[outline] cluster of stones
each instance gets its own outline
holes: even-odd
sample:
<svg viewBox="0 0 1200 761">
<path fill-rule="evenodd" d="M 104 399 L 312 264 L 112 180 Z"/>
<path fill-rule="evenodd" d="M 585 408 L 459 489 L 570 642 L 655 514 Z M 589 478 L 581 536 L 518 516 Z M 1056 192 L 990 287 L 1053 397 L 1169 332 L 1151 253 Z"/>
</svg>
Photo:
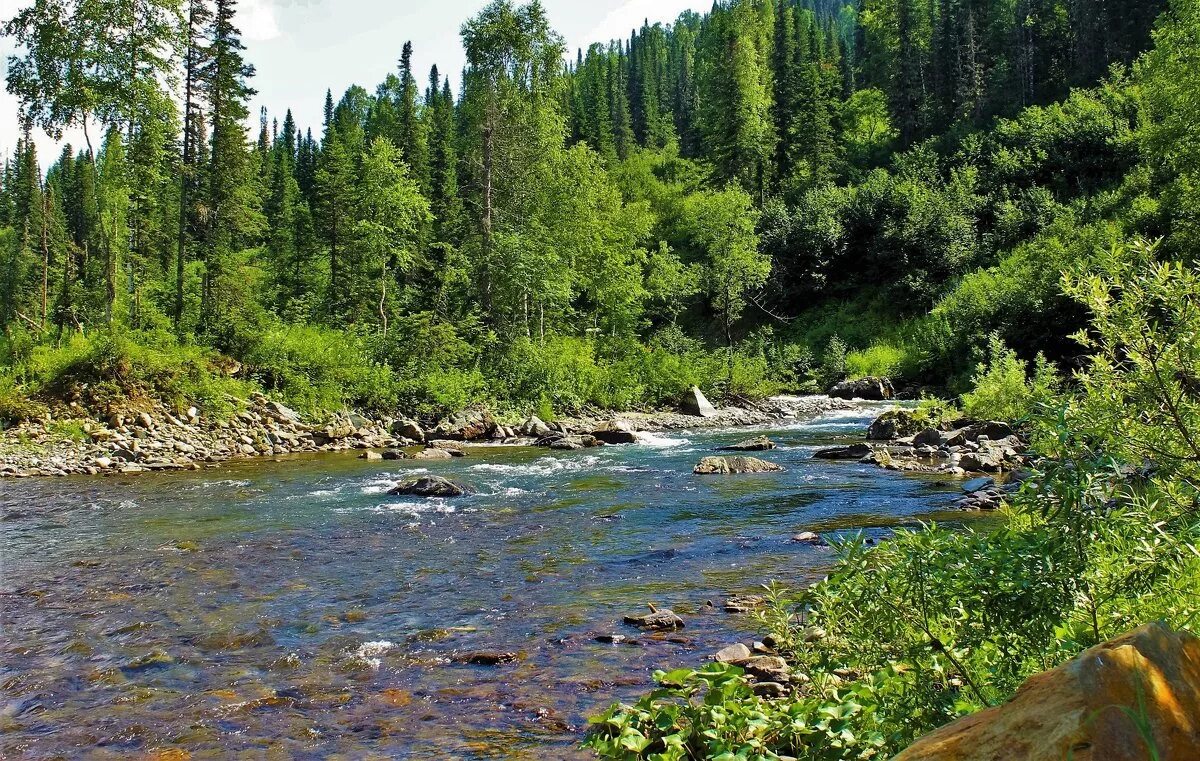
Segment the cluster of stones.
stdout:
<svg viewBox="0 0 1200 761">
<path fill-rule="evenodd" d="M 148 404 L 142 410 L 114 412 L 104 421 L 85 419 L 78 423 L 85 440 L 76 440 L 57 434 L 52 421 L 27 424 L 5 433 L 5 453 L 0 455 L 0 477 L 87 475 L 194 469 L 206 464 L 247 457 L 274 457 L 293 453 L 346 450 L 410 445 L 414 442 L 394 437 L 385 423 L 352 413 L 339 414 L 323 425 L 307 425 L 299 414 L 276 401 L 257 394 L 247 401 L 246 407 L 228 419 L 211 419 L 194 406 L 181 413 L 163 404 Z"/>
<path fill-rule="evenodd" d="M 1000 474 L 1018 471 L 1028 466 L 1027 443 L 1009 424 L 997 421 L 948 420 L 936 427 L 924 427 L 910 411 L 894 410 L 885 414 L 872 423 L 867 432 L 867 442 L 841 447 L 819 450 L 814 456 L 820 459 L 849 459 L 897 470 L 958 475 L 973 473 Z"/>
</svg>

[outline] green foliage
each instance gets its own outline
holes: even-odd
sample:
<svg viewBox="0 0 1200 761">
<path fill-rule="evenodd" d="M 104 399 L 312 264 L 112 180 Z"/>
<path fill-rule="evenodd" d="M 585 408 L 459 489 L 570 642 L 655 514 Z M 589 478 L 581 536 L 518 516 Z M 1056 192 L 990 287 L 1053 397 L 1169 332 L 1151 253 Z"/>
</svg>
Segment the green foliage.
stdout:
<svg viewBox="0 0 1200 761">
<path fill-rule="evenodd" d="M 309 326 L 292 325 L 267 331 L 245 356 L 246 373 L 268 390 L 280 393 L 287 402 L 303 412 L 314 413 L 334 411 L 350 406 L 371 410 L 393 409 L 397 403 L 395 376 L 389 368 L 373 362 L 365 342 L 361 338 L 338 331 Z"/>
<path fill-rule="evenodd" d="M 1048 403 L 1053 399 L 1059 384 L 1057 373 L 1044 356 L 1038 354 L 1031 378 L 1028 364 L 1018 358 L 1015 352 L 1005 347 L 998 336 L 992 335 L 989 340 L 987 364 L 980 365 L 973 380 L 973 390 L 962 397 L 964 414 L 969 418 L 989 420 L 1018 421 L 1028 419 L 1039 411 L 1039 407 Z"/>
<path fill-rule="evenodd" d="M 822 355 L 818 379 L 822 390 L 827 390 L 835 384 L 840 382 L 846 378 L 848 371 L 848 352 L 846 344 L 835 334 L 829 340 Z"/>
<path fill-rule="evenodd" d="M 845 356 L 846 369 L 850 378 L 859 378 L 871 376 L 880 377 L 898 377 L 904 374 L 904 370 L 910 361 L 904 349 L 888 343 L 876 343 L 864 350 L 851 352 Z"/>
</svg>

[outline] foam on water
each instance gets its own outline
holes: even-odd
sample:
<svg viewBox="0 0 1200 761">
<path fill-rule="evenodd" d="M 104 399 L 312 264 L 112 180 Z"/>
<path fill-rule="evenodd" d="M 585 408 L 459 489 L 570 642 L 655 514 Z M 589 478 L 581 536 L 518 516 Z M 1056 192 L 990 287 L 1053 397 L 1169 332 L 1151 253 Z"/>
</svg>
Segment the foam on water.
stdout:
<svg viewBox="0 0 1200 761">
<path fill-rule="evenodd" d="M 660 448 L 664 449 L 685 446 L 691 443 L 691 439 L 674 437 L 653 433 L 638 433 L 638 445 L 654 448 Z"/>
<path fill-rule="evenodd" d="M 483 463 L 470 466 L 472 471 L 493 473 L 516 476 L 548 476 L 563 472 L 567 472 L 594 469 L 598 467 L 603 461 L 600 457 L 593 455 L 586 455 L 581 457 L 543 457 L 531 463 L 524 464 Z"/>
</svg>

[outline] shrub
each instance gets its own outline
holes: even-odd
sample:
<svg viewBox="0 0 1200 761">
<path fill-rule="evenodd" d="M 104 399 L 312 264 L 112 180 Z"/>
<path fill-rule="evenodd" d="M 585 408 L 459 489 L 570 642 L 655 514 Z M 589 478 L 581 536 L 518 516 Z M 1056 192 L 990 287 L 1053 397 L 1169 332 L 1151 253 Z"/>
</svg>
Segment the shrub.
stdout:
<svg viewBox="0 0 1200 761">
<path fill-rule="evenodd" d="M 823 391 L 828 389 L 846 378 L 848 370 L 847 361 L 847 345 L 835 334 L 830 338 L 823 355 L 818 379 Z"/>
<path fill-rule="evenodd" d="M 1017 421 L 1030 418 L 1037 410 L 1038 405 L 1047 401 L 1054 393 L 1058 383 L 1054 369 L 1042 355 L 1037 356 L 1033 378 L 1029 378 L 1029 365 L 1017 357 L 1016 353 L 1004 346 L 998 336 L 994 335 L 989 339 L 988 362 L 979 367 L 973 381 L 974 389 L 962 397 L 965 415 L 972 418 Z"/>
<path fill-rule="evenodd" d="M 888 343 L 877 343 L 864 350 L 852 352 L 846 356 L 846 365 L 848 374 L 852 378 L 859 378 L 872 376 L 881 377 L 896 377 L 902 374 L 904 368 L 908 362 L 908 357 L 905 350 Z"/>
</svg>

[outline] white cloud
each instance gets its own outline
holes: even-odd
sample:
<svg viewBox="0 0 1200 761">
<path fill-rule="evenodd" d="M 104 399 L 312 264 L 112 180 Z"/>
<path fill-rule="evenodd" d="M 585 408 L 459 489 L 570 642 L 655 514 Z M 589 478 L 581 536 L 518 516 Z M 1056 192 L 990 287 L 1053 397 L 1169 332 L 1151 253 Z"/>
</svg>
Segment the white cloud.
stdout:
<svg viewBox="0 0 1200 761">
<path fill-rule="evenodd" d="M 244 37 L 247 41 L 267 41 L 277 38 L 281 35 L 276 16 L 276 9 L 271 0 L 243 0 L 238 10 L 237 20 Z"/>
</svg>

